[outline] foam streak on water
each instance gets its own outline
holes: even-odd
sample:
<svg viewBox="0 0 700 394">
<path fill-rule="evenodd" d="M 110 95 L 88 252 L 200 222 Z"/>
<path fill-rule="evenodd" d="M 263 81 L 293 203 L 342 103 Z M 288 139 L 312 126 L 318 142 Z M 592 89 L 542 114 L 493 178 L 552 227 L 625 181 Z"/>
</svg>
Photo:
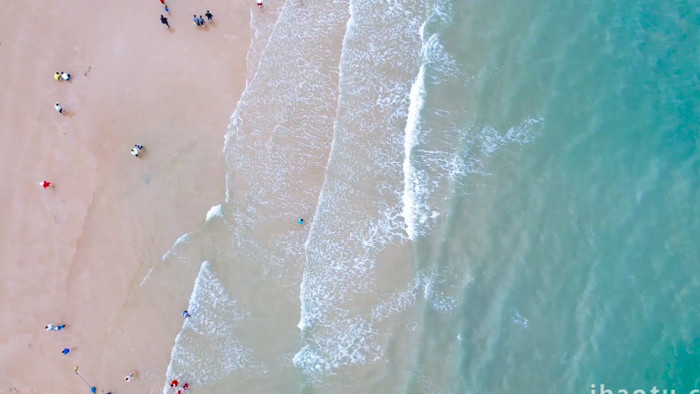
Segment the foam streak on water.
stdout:
<svg viewBox="0 0 700 394">
<path fill-rule="evenodd" d="M 236 329 L 246 319 L 246 314 L 240 308 L 235 300 L 231 298 L 209 263 L 204 261 L 195 281 L 188 307 L 191 317 L 185 319 L 182 329 L 175 340 L 166 374 L 166 381 L 163 392 L 170 393 L 169 382 L 174 378 L 194 386 L 199 386 L 215 382 L 242 368 L 249 370 L 262 367 L 252 356 L 251 349 L 245 346 L 236 336 Z"/>
<path fill-rule="evenodd" d="M 369 310 L 363 311 L 352 305 L 352 298 L 374 298 L 374 304 L 384 291 L 374 283 L 373 273 L 378 255 L 386 246 L 404 240 L 403 223 L 400 217 L 402 184 L 401 162 L 403 154 L 401 132 L 404 128 L 411 80 L 419 66 L 420 43 L 419 28 L 427 16 L 427 6 L 408 1 L 395 1 L 385 4 L 364 0 L 351 1 L 351 18 L 344 41 L 340 69 L 341 79 L 333 148 L 311 232 L 306 245 L 306 267 L 300 295 L 302 312 L 299 324 L 305 343 L 293 361 L 312 381 L 337 372 L 344 366 L 361 365 L 378 359 L 383 352 L 377 340 L 376 321 Z"/>
<path fill-rule="evenodd" d="M 416 80 L 411 88 L 410 97 L 410 102 L 404 140 L 404 159 L 403 163 L 404 181 L 403 204 L 402 215 L 406 225 L 406 231 L 410 240 L 415 239 L 416 229 L 415 230 L 416 211 L 421 208 L 416 206 L 416 200 L 415 196 L 417 192 L 415 189 L 419 187 L 415 172 L 411 163 L 411 153 L 413 149 L 418 143 L 417 139 L 419 131 L 419 112 L 423 106 L 425 91 L 424 85 L 425 65 L 422 64 Z M 423 28 L 421 28 L 421 37 L 423 33 Z"/>
</svg>

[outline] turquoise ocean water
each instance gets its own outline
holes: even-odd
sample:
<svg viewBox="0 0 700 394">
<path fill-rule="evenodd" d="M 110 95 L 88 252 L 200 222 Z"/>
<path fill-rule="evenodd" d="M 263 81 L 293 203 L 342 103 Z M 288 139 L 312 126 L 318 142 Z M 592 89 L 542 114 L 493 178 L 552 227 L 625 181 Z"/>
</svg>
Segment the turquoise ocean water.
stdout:
<svg viewBox="0 0 700 394">
<path fill-rule="evenodd" d="M 492 154 L 478 156 L 487 175 L 469 175 L 456 182 L 441 204 L 446 215 L 428 237 L 416 240 L 416 265 L 466 269 L 474 280 L 458 294 L 460 304 L 449 314 L 425 307 L 418 374 L 437 389 L 454 392 L 535 393 L 573 393 L 600 392 L 600 385 L 617 390 L 675 389 L 680 393 L 700 387 L 699 286 L 698 206 L 700 202 L 698 136 L 700 7 L 694 2 L 571 2 L 467 1 L 453 4 L 452 24 L 436 27 L 445 47 L 467 75 L 474 76 L 465 86 L 434 86 L 426 100 L 426 112 L 439 112 L 448 96 L 450 105 L 459 108 L 474 132 L 490 127 L 503 132 L 527 117 L 542 120 L 528 143 L 504 145 Z M 420 377 L 407 391 L 421 392 Z"/>
<path fill-rule="evenodd" d="M 253 16 L 254 37 L 248 85 L 232 116 L 224 150 L 228 167 L 226 201 L 211 211 L 202 227 L 182 237 L 164 258 L 163 272 L 176 263 L 187 266 L 195 279 L 189 309 L 193 314 L 176 339 L 166 380 L 177 377 L 206 392 L 577 393 L 663 389 L 684 393 L 700 386 L 700 292 L 698 106 L 700 99 L 700 2 L 466 0 L 462 1 L 293 1 Z M 300 215 L 308 221 L 301 227 L 295 222 Z"/>
</svg>

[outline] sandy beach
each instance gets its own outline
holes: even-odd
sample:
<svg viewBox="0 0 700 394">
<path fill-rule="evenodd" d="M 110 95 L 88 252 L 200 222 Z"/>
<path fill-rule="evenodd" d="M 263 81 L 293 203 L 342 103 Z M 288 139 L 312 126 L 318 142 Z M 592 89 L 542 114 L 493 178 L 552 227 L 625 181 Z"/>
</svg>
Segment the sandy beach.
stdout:
<svg viewBox="0 0 700 394">
<path fill-rule="evenodd" d="M 176 327 L 156 318 L 138 323 L 149 329 L 125 332 L 115 328 L 124 315 L 130 292 L 179 236 L 201 223 L 209 206 L 220 203 L 224 195 L 222 145 L 227 123 L 246 82 L 246 54 L 250 40 L 249 17 L 255 2 L 206 0 L 195 4 L 181 0 L 169 0 L 171 30 L 160 23 L 159 16 L 165 13 L 159 1 L 85 2 L 72 0 L 59 3 L 10 2 L 3 8 L 5 22 L 0 28 L 0 67 L 5 77 L 0 114 L 0 172 L 4 179 L 0 192 L 0 249 L 2 253 L 0 299 L 4 317 L 0 323 L 0 392 L 40 393 L 51 392 L 89 392 L 85 382 L 72 372 L 76 364 L 81 375 L 100 392 L 160 392 Z M 199 29 L 192 22 L 192 13 L 203 14 L 209 8 L 216 22 Z M 56 333 L 43 330 L 46 323 L 67 323 L 66 329 Z M 53 80 L 55 71 L 71 72 L 72 79 L 64 83 Z M 146 147 L 138 159 L 128 151 L 136 142 Z M 122 378 L 130 371 L 137 371 L 137 379 L 127 384 Z M 152 342 L 147 336 L 162 329 L 163 337 Z M 62 116 L 52 106 L 57 100 L 66 110 Z M 53 183 L 47 190 L 39 185 L 43 179 Z M 60 353 L 65 346 L 72 350 L 66 357 Z M 173 310 L 173 321 L 178 319 L 180 310 Z"/>
</svg>

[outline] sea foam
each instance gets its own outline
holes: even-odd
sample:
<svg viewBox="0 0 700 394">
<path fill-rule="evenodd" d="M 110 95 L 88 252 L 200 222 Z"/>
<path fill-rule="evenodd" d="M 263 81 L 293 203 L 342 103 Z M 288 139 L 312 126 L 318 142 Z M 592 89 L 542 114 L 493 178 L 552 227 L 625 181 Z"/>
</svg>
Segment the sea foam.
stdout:
<svg viewBox="0 0 700 394">
<path fill-rule="evenodd" d="M 243 368 L 261 368 L 262 364 L 254 360 L 251 349 L 245 346 L 236 336 L 236 329 L 248 316 L 230 296 L 216 275 L 210 262 L 206 261 L 202 263 L 194 285 L 187 309 L 192 316 L 185 319 L 181 331 L 176 337 L 166 374 L 166 381 L 163 392 L 170 393 L 169 382 L 174 378 L 194 386 L 199 386 L 219 381 L 234 372 Z"/>
</svg>

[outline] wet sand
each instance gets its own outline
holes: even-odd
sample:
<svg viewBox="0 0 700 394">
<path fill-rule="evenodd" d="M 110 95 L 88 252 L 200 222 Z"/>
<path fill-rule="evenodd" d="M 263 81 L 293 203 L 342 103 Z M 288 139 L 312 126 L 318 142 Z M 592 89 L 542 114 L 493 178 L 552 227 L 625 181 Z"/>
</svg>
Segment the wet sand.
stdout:
<svg viewBox="0 0 700 394">
<path fill-rule="evenodd" d="M 201 224 L 209 207 L 224 200 L 223 138 L 228 120 L 244 87 L 246 74 L 245 56 L 250 41 L 249 16 L 255 2 L 207 0 L 196 4 L 182 0 L 170 0 L 170 31 L 158 21 L 163 10 L 159 1 L 83 2 L 73 0 L 57 3 L 9 2 L 3 10 L 5 23 L 0 28 L 0 65 L 4 78 L 0 116 L 0 172 L 4 179 L 0 192 L 0 248 L 2 252 L 0 302 L 4 317 L 0 322 L 0 392 L 82 392 L 88 388 L 72 371 L 77 364 L 81 375 L 100 392 L 161 392 L 173 337 L 179 327 L 155 317 L 140 322 L 147 330 L 115 330 L 121 319 L 129 319 L 128 297 L 177 237 Z M 209 8 L 217 22 L 201 30 L 192 24 L 192 13 L 202 14 Z M 55 82 L 54 71 L 69 71 L 73 77 L 70 82 Z M 66 323 L 66 330 L 50 333 L 43 329 L 47 323 Z M 146 146 L 137 160 L 128 151 L 136 142 Z M 133 369 L 139 378 L 127 384 L 122 378 Z M 59 115 L 53 107 L 59 100 L 67 113 Z M 152 342 L 147 336 L 162 330 L 164 336 Z M 38 184 L 46 178 L 53 186 L 45 190 Z M 67 357 L 60 353 L 65 346 L 72 349 Z M 180 310 L 172 310 L 175 320 Z"/>
</svg>

